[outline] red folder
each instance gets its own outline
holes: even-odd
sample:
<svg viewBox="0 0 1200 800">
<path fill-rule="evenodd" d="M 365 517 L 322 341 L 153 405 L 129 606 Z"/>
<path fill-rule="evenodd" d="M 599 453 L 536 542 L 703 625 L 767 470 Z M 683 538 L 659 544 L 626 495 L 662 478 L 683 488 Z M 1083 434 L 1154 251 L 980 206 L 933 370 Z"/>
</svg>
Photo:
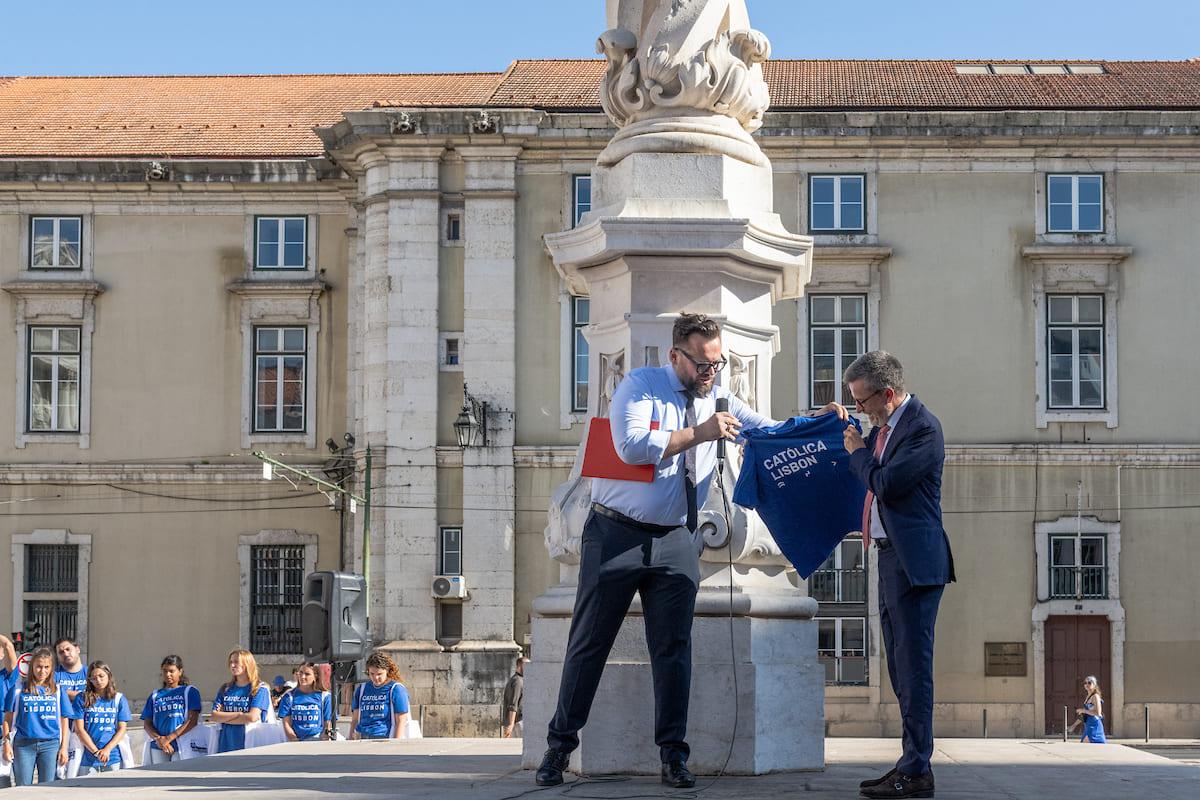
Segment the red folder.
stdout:
<svg viewBox="0 0 1200 800">
<path fill-rule="evenodd" d="M 586 477 L 645 482 L 652 482 L 654 477 L 655 464 L 633 465 L 624 462 L 616 453 L 611 434 L 611 426 L 609 418 L 593 417 L 589 422 L 586 437 L 586 444 L 581 474 Z M 651 421 L 650 430 L 658 430 L 659 421 Z"/>
</svg>

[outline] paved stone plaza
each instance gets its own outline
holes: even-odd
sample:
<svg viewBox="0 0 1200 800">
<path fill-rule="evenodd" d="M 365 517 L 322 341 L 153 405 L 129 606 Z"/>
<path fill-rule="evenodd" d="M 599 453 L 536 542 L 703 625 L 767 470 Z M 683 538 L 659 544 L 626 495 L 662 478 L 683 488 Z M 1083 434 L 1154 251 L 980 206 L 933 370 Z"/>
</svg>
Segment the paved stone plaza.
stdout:
<svg viewBox="0 0 1200 800">
<path fill-rule="evenodd" d="M 695 797 L 770 800 L 802 794 L 814 798 L 857 798 L 859 781 L 886 771 L 898 754 L 899 740 L 839 738 L 825 739 L 827 767 L 819 772 L 778 773 L 754 777 L 699 777 L 696 790 L 669 790 L 651 777 L 579 776 L 569 773 L 565 785 L 543 789 L 534 786 L 532 771 L 520 769 L 520 742 L 512 739 L 429 739 L 413 740 L 291 744 L 64 782 L 52 787 L 9 790 L 6 797 L 76 797 L 91 800 L 137 800 L 174 797 L 267 798 L 284 800 L 332 795 L 347 798 L 404 798 L 408 800 L 514 800 L 518 797 L 558 798 Z M 1200 742 L 1154 741 L 1154 753 L 1123 744 L 1089 745 L 1051 740 L 987 739 L 938 739 L 934 760 L 938 798 L 1000 797 L 1019 800 L 1087 796 L 1092 800 L 1193 798 L 1200 794 Z"/>
</svg>

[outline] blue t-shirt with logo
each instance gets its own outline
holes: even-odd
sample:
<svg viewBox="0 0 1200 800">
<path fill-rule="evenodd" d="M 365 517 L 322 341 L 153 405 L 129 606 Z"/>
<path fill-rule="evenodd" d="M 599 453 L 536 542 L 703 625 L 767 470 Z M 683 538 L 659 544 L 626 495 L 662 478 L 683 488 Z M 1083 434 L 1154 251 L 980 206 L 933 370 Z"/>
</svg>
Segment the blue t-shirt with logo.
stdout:
<svg viewBox="0 0 1200 800">
<path fill-rule="evenodd" d="M 832 412 L 815 417 L 794 417 L 776 426 L 753 428 L 740 432 L 746 441 L 741 471 L 732 497 L 733 503 L 756 510 L 784 555 L 805 580 L 828 558 L 846 534 L 860 530 L 866 489 L 849 470 L 849 455 L 845 449 L 843 432 L 849 424 L 862 431 L 858 421 L 852 417 L 848 424 Z"/>
<path fill-rule="evenodd" d="M 325 728 L 325 723 L 333 717 L 331 694 L 327 692 L 302 693 L 296 688 L 282 695 L 277 713 L 280 718 L 289 718 L 292 729 L 300 740 L 318 739 Z"/>
<path fill-rule="evenodd" d="M 86 692 L 82 692 L 76 696 L 73 709 L 73 718 L 83 720 L 85 731 L 97 748 L 102 748 L 108 744 L 116 733 L 118 722 L 129 722 L 132 718 L 128 701 L 120 692 L 112 699 L 97 698 L 91 707 L 84 708 Z M 85 750 L 82 757 L 81 765 L 88 768 L 99 762 L 90 751 Z M 115 747 L 110 752 L 108 761 L 109 765 L 120 763 L 120 749 Z"/>
<path fill-rule="evenodd" d="M 409 697 L 406 688 L 398 682 L 393 681 L 377 687 L 371 682 L 361 684 L 356 688 L 351 709 L 359 711 L 359 719 L 356 731 L 364 737 L 375 738 L 389 738 L 393 735 L 394 715 L 409 712 Z"/>
<path fill-rule="evenodd" d="M 61 718 L 73 719 L 73 708 L 64 688 L 60 685 L 54 693 L 47 693 L 46 687 L 36 685 L 31 692 L 25 691 L 25 682 L 18 682 L 9 693 L 5 706 L 5 711 L 14 712 L 15 718 L 13 728 L 16 738 L 59 739 L 62 734 L 60 723 Z"/>
<path fill-rule="evenodd" d="M 223 686 L 213 703 L 224 712 L 245 713 L 255 708 L 260 710 L 259 721 L 265 721 L 267 709 L 271 708 L 270 693 L 266 685 L 261 683 L 252 694 L 251 685 L 239 686 L 235 684 Z M 223 753 L 243 749 L 245 745 L 245 724 L 222 723 L 218 739 L 218 753 Z"/>
<path fill-rule="evenodd" d="M 54 674 L 54 682 L 58 685 L 64 687 L 71 692 L 82 692 L 86 690 L 87 678 L 87 666 L 81 666 L 78 670 L 71 672 L 60 669 L 55 669 Z"/>
<path fill-rule="evenodd" d="M 153 692 L 146 702 L 140 718 L 144 720 L 151 719 L 154 729 L 161 735 L 168 735 L 186 723 L 190 711 L 201 711 L 201 697 L 197 688 L 190 685 L 183 685 L 170 689 L 160 689 Z M 151 749 L 160 750 L 157 742 L 151 739 Z"/>
</svg>

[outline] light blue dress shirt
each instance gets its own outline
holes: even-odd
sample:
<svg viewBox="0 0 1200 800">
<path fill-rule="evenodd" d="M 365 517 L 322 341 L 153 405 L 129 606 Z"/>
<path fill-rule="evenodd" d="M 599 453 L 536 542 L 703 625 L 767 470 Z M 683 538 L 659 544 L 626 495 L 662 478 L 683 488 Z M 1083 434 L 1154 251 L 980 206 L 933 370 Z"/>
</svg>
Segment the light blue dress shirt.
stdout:
<svg viewBox="0 0 1200 800">
<path fill-rule="evenodd" d="M 687 503 L 683 482 L 684 452 L 663 460 L 672 432 L 686 428 L 685 415 L 688 396 L 671 364 L 660 367 L 644 367 L 633 370 L 619 383 L 611 403 L 610 420 L 614 446 L 619 457 L 628 464 L 654 464 L 654 481 L 644 482 L 594 478 L 592 485 L 592 500 L 642 522 L 667 526 L 680 526 L 686 523 Z M 708 395 L 694 400 L 697 422 L 702 423 L 715 413 L 715 400 L 719 397 L 729 398 L 729 411 L 746 427 L 774 425 L 775 421 L 756 412 L 721 386 L 714 386 Z M 716 460 L 716 441 L 696 445 L 697 493 L 701 507 L 707 497 Z M 660 423 L 657 430 L 650 430 L 652 420 Z"/>
</svg>

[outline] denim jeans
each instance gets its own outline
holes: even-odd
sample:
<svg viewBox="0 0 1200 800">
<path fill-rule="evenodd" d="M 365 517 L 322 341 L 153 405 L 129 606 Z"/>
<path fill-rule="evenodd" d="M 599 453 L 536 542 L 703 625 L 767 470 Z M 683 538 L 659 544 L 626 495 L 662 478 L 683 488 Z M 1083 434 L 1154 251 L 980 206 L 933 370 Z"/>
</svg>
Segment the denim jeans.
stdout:
<svg viewBox="0 0 1200 800">
<path fill-rule="evenodd" d="M 57 756 L 61 743 L 59 738 L 43 739 L 16 737 L 14 741 L 14 756 L 13 769 L 14 785 L 24 786 L 33 784 L 34 770 L 36 765 L 40 784 L 56 780 Z"/>
<path fill-rule="evenodd" d="M 102 764 L 96 763 L 89 767 L 81 767 L 80 772 L 87 771 L 83 774 L 90 775 L 102 772 L 113 772 L 121 770 L 121 762 L 118 762 Z"/>
</svg>

